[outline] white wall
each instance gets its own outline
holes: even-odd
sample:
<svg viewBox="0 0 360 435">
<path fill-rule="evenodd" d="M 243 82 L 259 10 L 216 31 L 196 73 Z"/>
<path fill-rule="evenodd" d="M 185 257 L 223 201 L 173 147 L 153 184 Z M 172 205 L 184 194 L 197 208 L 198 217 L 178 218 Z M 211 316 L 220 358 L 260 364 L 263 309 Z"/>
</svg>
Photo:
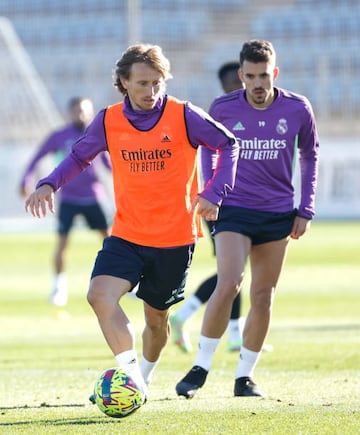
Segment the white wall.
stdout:
<svg viewBox="0 0 360 435">
<path fill-rule="evenodd" d="M 320 165 L 318 186 L 318 190 L 316 198 L 316 217 L 320 219 L 360 219 L 360 142 L 359 138 L 340 139 L 325 139 L 320 141 Z"/>
</svg>

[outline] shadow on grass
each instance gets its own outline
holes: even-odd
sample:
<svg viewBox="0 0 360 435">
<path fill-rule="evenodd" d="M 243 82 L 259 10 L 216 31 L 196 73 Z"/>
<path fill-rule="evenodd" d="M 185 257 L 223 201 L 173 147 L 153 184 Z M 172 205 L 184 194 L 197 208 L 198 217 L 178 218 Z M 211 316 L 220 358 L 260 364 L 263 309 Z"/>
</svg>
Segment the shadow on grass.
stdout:
<svg viewBox="0 0 360 435">
<path fill-rule="evenodd" d="M 85 407 L 85 404 L 70 404 L 52 405 L 44 403 L 39 405 L 34 406 L 24 405 L 20 406 L 4 407 L 0 407 L 0 412 L 11 410 L 31 409 L 52 408 L 60 408 L 81 407 Z"/>
<path fill-rule="evenodd" d="M 7 407 L 1 406 L 0 409 L 0 414 L 4 413 L 5 411 L 18 410 L 27 410 L 38 409 L 53 408 L 51 409 L 60 408 L 84 408 L 90 405 L 91 407 L 92 403 L 86 404 L 51 404 L 43 403 L 39 405 L 28 406 L 30 405 L 12 406 Z M 178 398 L 174 398 L 164 397 L 165 398 L 152 399 L 153 403 L 155 400 L 156 402 L 169 401 L 178 400 Z M 1 422 L 0 425 L 1 427 Z"/>
<path fill-rule="evenodd" d="M 8 422 L 0 423 L 0 427 L 9 427 L 33 425 L 42 425 L 63 426 L 86 425 L 111 423 L 122 419 L 114 419 L 100 415 L 97 417 L 91 417 L 63 418 L 56 418 L 23 420 Z M 58 405 L 40 404 L 42 405 L 33 406 L 23 405 L 25 406 L 4 407 L 0 407 L 0 414 L 6 414 L 6 411 L 17 410 L 28 410 L 50 408 L 52 409 L 57 408 L 85 408 L 86 405 L 82 404 L 66 404 Z"/>
<path fill-rule="evenodd" d="M 52 418 L 35 420 L 35 419 L 13 421 L 11 422 L 4 422 L 0 423 L 0 428 L 33 425 L 45 425 L 49 424 L 53 426 L 72 426 L 77 425 L 110 424 L 124 420 L 129 420 L 127 419 L 136 413 L 132 413 L 125 418 L 111 418 L 101 414 L 97 417 L 92 417 L 62 418 Z M 6 407 L 0 407 L 0 415 L 6 415 L 6 411 L 23 410 L 48 409 L 75 408 L 84 408 L 88 406 L 84 404 L 63 404 L 55 405 L 44 403 L 43 404 L 31 406 L 27 405 Z M 166 398 L 161 399 L 157 399 L 157 401 L 168 401 L 173 399 Z"/>
<path fill-rule="evenodd" d="M 105 418 L 101 416 L 97 418 L 92 418 L 84 417 L 80 418 L 58 419 L 48 419 L 36 420 L 20 421 L 5 423 L 0 423 L 0 427 L 16 427 L 32 425 L 37 425 L 66 426 L 74 426 L 78 425 L 82 426 L 86 425 L 101 424 L 101 425 L 113 423 L 115 419 L 116 421 L 121 420 L 122 419 L 116 419 Z"/>
</svg>

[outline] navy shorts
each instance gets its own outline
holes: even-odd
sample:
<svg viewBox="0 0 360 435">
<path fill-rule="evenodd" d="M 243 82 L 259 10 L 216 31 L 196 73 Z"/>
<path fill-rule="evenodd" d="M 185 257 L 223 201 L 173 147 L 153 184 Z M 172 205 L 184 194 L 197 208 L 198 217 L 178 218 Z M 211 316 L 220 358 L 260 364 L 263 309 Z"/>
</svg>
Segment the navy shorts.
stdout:
<svg viewBox="0 0 360 435">
<path fill-rule="evenodd" d="M 215 245 L 213 232 L 214 232 L 215 223 L 216 222 L 212 221 L 205 220 L 205 223 L 208 228 L 209 234 L 210 234 L 213 251 L 213 255 L 215 256 L 216 254 L 215 249 Z"/>
<path fill-rule="evenodd" d="M 294 221 L 298 211 L 295 209 L 289 212 L 270 212 L 260 211 L 234 206 L 220 206 L 218 221 L 215 222 L 214 235 L 223 231 L 229 231 L 242 234 L 250 238 L 253 245 L 279 240 L 288 237 L 292 230 Z"/>
<path fill-rule="evenodd" d="M 89 228 L 96 230 L 106 230 L 108 227 L 105 215 L 101 207 L 98 203 L 87 205 L 82 205 L 71 203 L 61 201 L 59 205 L 58 220 L 59 220 L 58 227 L 58 233 L 63 235 L 68 234 L 73 225 L 74 218 L 79 215 L 84 217 Z"/>
<path fill-rule="evenodd" d="M 102 250 L 99 250 L 92 273 L 92 278 L 99 275 L 108 275 L 128 280 L 131 284 L 133 289 L 139 282 L 139 286 L 136 295 L 154 308 L 161 310 L 166 310 L 172 305 L 184 299 L 184 289 L 189 270 L 192 260 L 194 249 L 194 244 L 187 245 L 173 248 L 157 248 L 138 245 L 114 236 L 111 236 L 104 239 Z"/>
</svg>

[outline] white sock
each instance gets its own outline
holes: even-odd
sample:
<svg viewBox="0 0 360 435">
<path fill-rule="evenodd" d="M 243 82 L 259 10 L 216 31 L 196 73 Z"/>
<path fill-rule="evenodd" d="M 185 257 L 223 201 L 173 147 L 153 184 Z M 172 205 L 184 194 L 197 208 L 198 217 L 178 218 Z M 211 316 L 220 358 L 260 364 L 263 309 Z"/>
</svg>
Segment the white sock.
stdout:
<svg viewBox="0 0 360 435">
<path fill-rule="evenodd" d="M 115 356 L 115 359 L 119 367 L 124 370 L 133 373 L 142 375 L 141 374 L 140 369 L 137 358 L 137 354 L 136 350 L 132 349 L 132 350 L 125 351 L 120 353 Z"/>
<path fill-rule="evenodd" d="M 239 327 L 241 339 L 243 339 L 243 333 L 246 320 L 247 319 L 243 316 L 242 315 L 239 319 Z"/>
<path fill-rule="evenodd" d="M 143 377 L 138 363 L 136 350 L 132 349 L 133 350 L 126 351 L 116 355 L 115 358 L 119 367 L 128 373 L 146 397 L 148 397 L 148 389 Z"/>
<path fill-rule="evenodd" d="M 184 301 L 181 306 L 177 309 L 175 313 L 174 313 L 177 318 L 183 322 L 186 322 L 190 317 L 194 315 L 197 310 L 202 306 L 202 302 L 199 298 L 194 295 L 192 295 Z"/>
<path fill-rule="evenodd" d="M 66 293 L 67 287 L 67 283 L 66 276 L 64 272 L 60 272 L 62 273 L 56 274 L 54 275 L 53 280 L 53 286 L 54 290 L 55 288 L 59 290 L 60 291 L 65 291 Z"/>
<path fill-rule="evenodd" d="M 248 349 L 243 346 L 241 347 L 240 356 L 235 377 L 236 379 L 240 377 L 252 377 L 254 372 L 255 367 L 260 357 L 261 352 L 255 352 Z"/>
<path fill-rule="evenodd" d="M 145 382 L 148 386 L 150 384 L 154 371 L 159 361 L 159 360 L 152 362 L 148 361 L 142 354 L 142 357 L 140 367 L 141 372 Z"/>
<path fill-rule="evenodd" d="M 203 368 L 209 372 L 211 365 L 213 356 L 220 341 L 220 338 L 211 338 L 200 335 L 199 341 L 198 352 L 194 364 L 199 366 Z"/>
<path fill-rule="evenodd" d="M 237 342 L 241 341 L 242 337 L 242 335 L 240 327 L 240 320 L 239 318 L 237 319 L 230 319 L 228 325 L 228 341 L 231 343 Z"/>
<path fill-rule="evenodd" d="M 60 273 L 55 275 L 54 274 L 52 288 L 49 297 L 49 301 L 53 304 L 57 306 L 65 306 L 67 302 L 68 298 L 67 289 L 67 283 L 65 273 Z"/>
</svg>

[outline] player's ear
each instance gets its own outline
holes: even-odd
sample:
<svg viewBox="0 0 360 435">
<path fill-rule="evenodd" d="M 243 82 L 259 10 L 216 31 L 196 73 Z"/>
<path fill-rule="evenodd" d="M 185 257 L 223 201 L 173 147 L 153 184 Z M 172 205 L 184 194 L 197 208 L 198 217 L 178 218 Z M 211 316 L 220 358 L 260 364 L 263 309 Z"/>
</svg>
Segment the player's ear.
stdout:
<svg viewBox="0 0 360 435">
<path fill-rule="evenodd" d="M 127 80 L 125 78 L 121 77 L 119 78 L 121 83 L 121 84 L 123 88 L 127 90 Z"/>
<path fill-rule="evenodd" d="M 274 80 L 276 80 L 278 78 L 280 70 L 279 71 L 279 67 L 276 66 L 274 69 L 273 74 Z"/>
</svg>

